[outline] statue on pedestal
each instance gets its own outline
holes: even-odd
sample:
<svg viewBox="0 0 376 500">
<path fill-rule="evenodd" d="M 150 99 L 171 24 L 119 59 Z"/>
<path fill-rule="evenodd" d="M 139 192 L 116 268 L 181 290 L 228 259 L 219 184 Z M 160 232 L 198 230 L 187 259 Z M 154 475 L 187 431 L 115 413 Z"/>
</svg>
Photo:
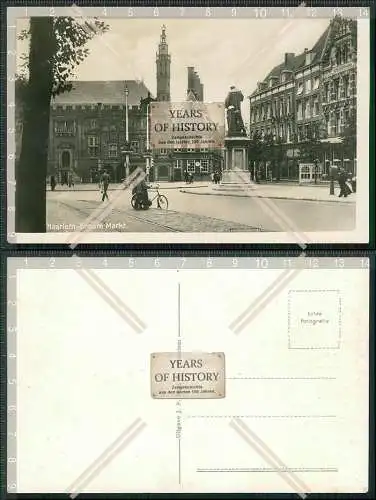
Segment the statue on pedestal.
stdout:
<svg viewBox="0 0 376 500">
<path fill-rule="evenodd" d="M 225 101 L 225 106 L 227 114 L 228 136 L 246 136 L 246 132 L 243 121 L 241 113 L 241 103 L 244 99 L 242 92 L 234 86 L 231 86 L 228 94 Z"/>
</svg>

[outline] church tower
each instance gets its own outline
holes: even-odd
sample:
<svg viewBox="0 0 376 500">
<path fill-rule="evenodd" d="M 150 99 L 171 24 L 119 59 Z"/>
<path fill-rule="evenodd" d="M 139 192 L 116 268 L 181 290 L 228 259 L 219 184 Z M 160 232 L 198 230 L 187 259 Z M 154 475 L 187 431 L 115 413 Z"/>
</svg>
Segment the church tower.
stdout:
<svg viewBox="0 0 376 500">
<path fill-rule="evenodd" d="M 156 55 L 156 64 L 157 86 L 157 101 L 170 101 L 170 71 L 171 57 L 168 51 L 168 47 L 166 39 L 166 27 L 167 26 L 163 25 L 157 54 Z"/>
</svg>

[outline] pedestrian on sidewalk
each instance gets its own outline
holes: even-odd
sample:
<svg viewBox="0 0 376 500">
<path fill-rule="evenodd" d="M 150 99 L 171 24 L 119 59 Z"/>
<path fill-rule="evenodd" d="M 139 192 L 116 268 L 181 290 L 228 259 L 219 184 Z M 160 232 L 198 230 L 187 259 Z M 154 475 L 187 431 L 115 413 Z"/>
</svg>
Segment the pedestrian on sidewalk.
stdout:
<svg viewBox="0 0 376 500">
<path fill-rule="evenodd" d="M 56 182 L 55 177 L 56 176 L 52 175 L 50 181 L 51 191 L 54 191 L 56 187 Z"/>
<path fill-rule="evenodd" d="M 339 197 L 343 197 L 342 196 L 346 197 L 353 192 L 351 190 L 347 183 L 348 179 L 348 173 L 343 169 L 345 168 L 340 168 L 339 170 L 338 177 L 338 181 L 340 189 L 340 192 Z"/>
<path fill-rule="evenodd" d="M 102 191 L 101 189 L 102 197 L 102 202 L 107 198 L 108 201 L 109 199 L 107 192 L 109 185 L 110 181 L 110 177 L 106 170 L 104 170 L 104 171 L 101 178 Z"/>
</svg>

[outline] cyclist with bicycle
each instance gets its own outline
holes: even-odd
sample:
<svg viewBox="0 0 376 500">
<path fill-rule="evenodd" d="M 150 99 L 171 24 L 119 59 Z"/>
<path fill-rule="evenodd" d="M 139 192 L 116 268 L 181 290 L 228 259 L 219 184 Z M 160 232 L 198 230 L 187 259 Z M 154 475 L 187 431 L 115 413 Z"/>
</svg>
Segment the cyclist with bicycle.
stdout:
<svg viewBox="0 0 376 500">
<path fill-rule="evenodd" d="M 136 194 L 136 198 L 135 207 L 136 209 L 140 209 L 143 205 L 145 207 L 147 206 L 151 206 L 152 203 L 149 198 L 148 193 L 148 189 L 149 187 L 144 178 L 143 180 L 135 186 L 132 191 L 132 194 Z"/>
</svg>

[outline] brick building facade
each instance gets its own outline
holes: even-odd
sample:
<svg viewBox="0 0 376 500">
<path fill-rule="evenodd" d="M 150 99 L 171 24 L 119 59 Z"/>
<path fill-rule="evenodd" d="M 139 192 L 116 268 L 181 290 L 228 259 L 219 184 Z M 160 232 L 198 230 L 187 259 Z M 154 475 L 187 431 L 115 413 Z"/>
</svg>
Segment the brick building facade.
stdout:
<svg viewBox="0 0 376 500">
<path fill-rule="evenodd" d="M 66 182 L 68 174 L 73 174 L 76 179 L 85 182 L 93 182 L 97 180 L 99 171 L 106 168 L 114 181 L 118 182 L 125 177 L 124 156 L 122 152 L 126 145 L 125 125 L 126 121 L 125 96 L 125 87 L 128 91 L 129 144 L 133 152 L 130 163 L 131 170 L 146 163 L 143 154 L 146 149 L 146 118 L 143 114 L 140 107 L 140 100 L 147 97 L 149 91 L 142 82 L 130 81 L 78 81 L 73 83 L 73 89 L 54 98 L 51 105 L 48 159 L 48 173 L 57 175 L 58 182 Z"/>
</svg>

